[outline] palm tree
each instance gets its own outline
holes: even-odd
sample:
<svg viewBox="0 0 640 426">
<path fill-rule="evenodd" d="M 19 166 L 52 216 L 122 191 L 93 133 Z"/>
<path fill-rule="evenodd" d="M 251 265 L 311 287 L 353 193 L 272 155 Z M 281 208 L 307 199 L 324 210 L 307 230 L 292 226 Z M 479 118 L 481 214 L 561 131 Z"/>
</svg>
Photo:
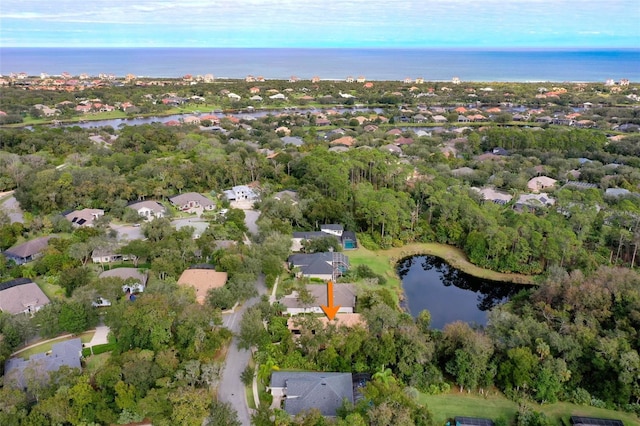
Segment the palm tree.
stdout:
<svg viewBox="0 0 640 426">
<path fill-rule="evenodd" d="M 395 383 L 396 380 L 391 369 L 390 368 L 386 368 L 384 364 L 382 364 L 380 370 L 379 370 L 375 373 L 372 375 L 372 379 L 379 381 L 384 384 Z"/>
</svg>

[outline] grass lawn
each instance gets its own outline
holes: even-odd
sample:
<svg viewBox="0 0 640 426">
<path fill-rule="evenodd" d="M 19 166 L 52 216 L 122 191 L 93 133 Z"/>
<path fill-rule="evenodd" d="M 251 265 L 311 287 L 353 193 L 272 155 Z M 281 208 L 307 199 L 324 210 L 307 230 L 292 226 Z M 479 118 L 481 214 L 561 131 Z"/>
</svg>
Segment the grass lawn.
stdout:
<svg viewBox="0 0 640 426">
<path fill-rule="evenodd" d="M 526 284 L 534 284 L 534 277 L 520 274 L 509 274 L 492 271 L 478 267 L 469 262 L 462 250 L 448 245 L 433 243 L 414 243 L 400 247 L 396 247 L 385 250 L 371 251 L 361 246 L 354 250 L 344 252 L 349 258 L 352 267 L 364 264 L 368 266 L 376 273 L 386 277 L 390 286 L 400 290 L 401 283 L 396 272 L 396 265 L 401 259 L 415 255 L 431 255 L 439 257 L 445 260 L 452 266 L 476 277 L 497 281 L 501 281 Z"/>
<path fill-rule="evenodd" d="M 90 342 L 92 338 L 95 333 L 94 331 L 89 331 L 73 337 L 65 337 L 57 338 L 47 342 L 32 347 L 21 352 L 17 353 L 17 355 L 26 360 L 32 355 L 38 353 L 47 352 L 51 350 L 53 344 L 73 338 L 77 337 L 81 338 L 82 343 L 86 343 Z"/>
<path fill-rule="evenodd" d="M 495 420 L 503 418 L 513 422 L 517 413 L 518 405 L 500 394 L 496 394 L 486 397 L 477 394 L 462 394 L 453 389 L 450 393 L 438 395 L 420 395 L 419 401 L 427 406 L 433 415 L 436 423 L 442 425 L 448 420 L 456 416 L 483 417 Z M 577 405 L 563 402 L 549 405 L 533 405 L 533 409 L 542 412 L 550 418 L 554 424 L 569 424 L 569 417 L 573 415 L 614 419 L 620 419 L 627 425 L 640 425 L 640 419 L 633 414 L 616 411 Z"/>
<path fill-rule="evenodd" d="M 103 367 L 110 357 L 112 353 L 108 352 L 97 355 L 93 355 L 87 358 L 86 359 L 86 370 L 90 375 L 98 371 Z"/>
<path fill-rule="evenodd" d="M 446 421 L 456 416 L 483 417 L 492 419 L 504 418 L 514 421 L 517 411 L 517 404 L 501 396 L 500 397 L 494 396 L 486 398 L 477 394 L 461 394 L 457 392 L 438 395 L 420 395 L 420 402 L 425 404 L 433 415 L 436 424 L 444 425 Z"/>
<path fill-rule="evenodd" d="M 65 295 L 64 289 L 60 286 L 56 284 L 50 283 L 42 279 L 36 279 L 35 281 L 41 289 L 50 300 L 62 299 Z"/>
</svg>

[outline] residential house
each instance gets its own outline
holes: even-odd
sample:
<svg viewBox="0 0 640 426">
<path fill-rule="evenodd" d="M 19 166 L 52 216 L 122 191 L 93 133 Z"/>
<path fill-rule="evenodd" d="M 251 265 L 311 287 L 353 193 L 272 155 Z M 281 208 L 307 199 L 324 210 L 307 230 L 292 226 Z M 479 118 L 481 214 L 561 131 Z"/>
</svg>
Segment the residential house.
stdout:
<svg viewBox="0 0 640 426">
<path fill-rule="evenodd" d="M 298 136 L 293 137 L 291 136 L 284 136 L 280 138 L 284 145 L 303 146 L 304 142 L 302 138 Z"/>
<path fill-rule="evenodd" d="M 156 201 L 146 200 L 129 204 L 128 207 L 138 212 L 139 215 L 149 220 L 156 218 L 160 218 L 164 217 L 166 212 L 165 207 Z"/>
<path fill-rule="evenodd" d="M 43 236 L 12 247 L 4 251 L 4 256 L 9 260 L 13 260 L 17 265 L 21 265 L 31 261 L 40 256 L 47 247 L 48 243 L 52 236 Z"/>
<path fill-rule="evenodd" d="M 517 210 L 530 209 L 528 210 L 551 206 L 555 204 L 555 199 L 551 198 L 547 193 L 541 193 L 537 194 L 522 194 L 517 200 L 515 204 L 515 209 Z"/>
<path fill-rule="evenodd" d="M 214 269 L 196 268 L 184 270 L 183 272 L 178 280 L 177 284 L 181 286 L 188 286 L 194 288 L 196 295 L 196 301 L 201 305 L 205 303 L 207 294 L 210 289 L 221 288 L 226 284 L 228 277 L 227 272 L 219 272 Z"/>
<path fill-rule="evenodd" d="M 396 145 L 392 144 L 388 144 L 380 147 L 380 150 L 391 153 L 397 155 L 401 155 L 402 153 L 402 149 Z"/>
<path fill-rule="evenodd" d="M 288 261 L 292 268 L 298 268 L 300 276 L 311 278 L 317 278 L 325 280 L 335 280 L 349 269 L 349 258 L 342 253 L 338 252 L 319 252 L 308 254 L 296 254 L 289 256 Z"/>
<path fill-rule="evenodd" d="M 465 166 L 466 167 L 463 167 L 451 170 L 451 174 L 456 177 L 460 177 L 469 176 L 473 175 L 475 172 L 475 170 L 469 167 Z"/>
<path fill-rule="evenodd" d="M 324 224 L 320 226 L 320 231 L 308 231 L 294 232 L 292 240 L 292 251 L 301 251 L 304 245 L 304 241 L 331 236 L 335 237 L 340 243 L 344 249 L 353 249 L 357 248 L 357 241 L 355 233 L 352 231 L 344 231 L 343 225 L 333 224 Z"/>
<path fill-rule="evenodd" d="M 117 268 L 105 271 L 99 274 L 99 278 L 104 278 L 115 277 L 120 278 L 125 281 L 122 287 L 123 292 L 131 294 L 144 292 L 148 278 L 148 274 L 136 268 L 128 267 L 124 267 L 122 268 Z"/>
<path fill-rule="evenodd" d="M 27 386 L 27 381 L 35 379 L 39 381 L 44 385 L 49 381 L 50 374 L 58 370 L 64 365 L 70 368 L 81 369 L 82 343 L 80 337 L 68 340 L 53 344 L 50 351 L 45 353 L 38 353 L 33 355 L 27 360 L 20 358 L 11 358 L 5 362 L 5 372 L 4 381 L 5 385 L 18 389 L 25 389 Z"/>
<path fill-rule="evenodd" d="M 351 373 L 325 372 L 292 372 L 276 371 L 272 373 L 269 389 L 275 401 L 284 400 L 283 409 L 289 414 L 293 416 L 310 409 L 318 409 L 323 416 L 333 417 L 337 415 L 337 411 L 344 405 L 345 400 L 352 405 L 354 401 L 354 387 Z"/>
<path fill-rule="evenodd" d="M 558 180 L 545 176 L 539 176 L 535 177 L 528 181 L 527 186 L 528 189 L 533 192 L 538 192 L 543 189 L 549 188 L 553 188 L 556 184 Z"/>
<path fill-rule="evenodd" d="M 65 218 L 71 222 L 73 226 L 78 227 L 86 226 L 87 227 L 92 227 L 95 220 L 104 215 L 104 210 L 100 209 L 92 209 L 86 208 L 84 209 L 75 211 L 65 214 Z"/>
<path fill-rule="evenodd" d="M 607 188 L 605 191 L 605 196 L 614 198 L 615 197 L 620 197 L 632 195 L 637 195 L 637 194 L 623 188 Z"/>
<path fill-rule="evenodd" d="M 215 209 L 215 203 L 211 200 L 199 193 L 189 192 L 188 193 L 180 194 L 169 198 L 169 201 L 180 210 L 191 213 L 201 209 L 210 211 Z"/>
<path fill-rule="evenodd" d="M 314 317 L 320 324 L 323 329 L 330 325 L 337 327 L 353 328 L 359 326 L 366 327 L 366 321 L 361 313 L 337 313 L 332 321 L 325 315 Z M 287 327 L 293 335 L 300 335 L 306 325 L 302 319 L 307 317 L 291 316 L 287 321 Z M 314 334 L 316 330 L 307 330 Z"/>
<path fill-rule="evenodd" d="M 293 204 L 297 204 L 298 202 L 298 193 L 297 191 L 289 190 L 283 190 L 273 194 L 273 198 L 277 200 L 282 201 L 288 200 Z"/>
<path fill-rule="evenodd" d="M 15 315 L 23 313 L 28 315 L 32 315 L 46 305 L 51 302 L 38 285 L 28 278 L 18 278 L 0 284 L 0 311 Z"/>
<path fill-rule="evenodd" d="M 328 306 L 327 299 L 327 286 L 323 284 L 309 284 L 305 287 L 313 297 L 313 303 L 306 304 L 300 300 L 299 293 L 295 291 L 281 298 L 279 302 L 286 307 L 285 315 L 297 315 L 309 313 L 320 314 L 324 312 L 320 306 Z M 333 283 L 333 302 L 334 306 L 341 306 L 337 313 L 348 314 L 352 314 L 356 306 L 356 286 L 353 284 L 341 284 Z"/>
<path fill-rule="evenodd" d="M 331 147 L 332 146 L 340 146 L 351 147 L 355 145 L 356 141 L 355 137 L 349 136 L 343 136 L 330 142 Z"/>
<path fill-rule="evenodd" d="M 245 185 L 240 185 L 232 187 L 230 190 L 224 190 L 225 197 L 230 201 L 254 201 L 258 199 L 258 195 L 249 187 Z"/>
<path fill-rule="evenodd" d="M 511 201 L 513 197 L 509 194 L 505 192 L 496 190 L 488 187 L 480 189 L 475 187 L 471 189 L 476 191 L 481 195 L 484 200 L 493 202 L 497 204 L 502 204 L 502 205 L 506 204 Z"/>
<path fill-rule="evenodd" d="M 111 263 L 124 261 L 132 259 L 129 255 L 125 254 L 121 254 L 117 253 L 117 250 L 101 249 L 95 249 L 92 253 L 92 263 Z"/>
</svg>

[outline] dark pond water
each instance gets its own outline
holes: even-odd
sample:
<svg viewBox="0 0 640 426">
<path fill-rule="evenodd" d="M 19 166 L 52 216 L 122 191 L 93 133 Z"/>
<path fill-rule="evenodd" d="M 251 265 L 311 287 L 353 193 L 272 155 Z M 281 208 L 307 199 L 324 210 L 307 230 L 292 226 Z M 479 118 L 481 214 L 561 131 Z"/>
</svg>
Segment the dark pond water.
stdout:
<svg viewBox="0 0 640 426">
<path fill-rule="evenodd" d="M 414 317 L 426 308 L 431 314 L 431 320 L 432 328 L 441 330 L 446 324 L 461 320 L 470 324 L 486 325 L 488 311 L 495 306 L 505 302 L 520 291 L 531 287 L 518 284 L 505 283 L 476 278 L 448 265 L 444 260 L 431 256 L 413 256 L 401 260 L 397 266 L 397 272 L 402 281 L 405 297 L 405 306 Z"/>
</svg>

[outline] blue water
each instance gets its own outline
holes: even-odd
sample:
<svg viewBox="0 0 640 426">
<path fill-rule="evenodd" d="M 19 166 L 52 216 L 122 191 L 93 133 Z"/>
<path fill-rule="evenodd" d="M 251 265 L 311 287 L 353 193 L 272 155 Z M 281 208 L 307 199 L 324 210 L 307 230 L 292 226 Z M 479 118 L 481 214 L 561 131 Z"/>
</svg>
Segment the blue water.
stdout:
<svg viewBox="0 0 640 426">
<path fill-rule="evenodd" d="M 633 82 L 640 82 L 640 49 L 557 50 L 407 49 L 337 49 L 169 48 L 0 48 L 0 73 L 4 75 L 22 72 L 32 75 L 43 73 L 58 75 L 65 72 L 75 75 L 86 73 L 93 76 L 102 73 L 113 74 L 120 77 L 129 74 L 152 77 L 180 77 L 187 74 L 198 75 L 212 74 L 218 78 L 243 78 L 248 75 L 262 76 L 268 79 L 287 79 L 294 75 L 302 79 L 309 79 L 315 75 L 323 79 L 344 79 L 348 76 L 363 76 L 368 80 L 400 80 L 421 77 L 428 81 L 450 81 L 455 75 L 464 81 L 542 81 L 559 82 L 570 81 L 603 82 L 609 79 L 628 79 Z"/>
</svg>

